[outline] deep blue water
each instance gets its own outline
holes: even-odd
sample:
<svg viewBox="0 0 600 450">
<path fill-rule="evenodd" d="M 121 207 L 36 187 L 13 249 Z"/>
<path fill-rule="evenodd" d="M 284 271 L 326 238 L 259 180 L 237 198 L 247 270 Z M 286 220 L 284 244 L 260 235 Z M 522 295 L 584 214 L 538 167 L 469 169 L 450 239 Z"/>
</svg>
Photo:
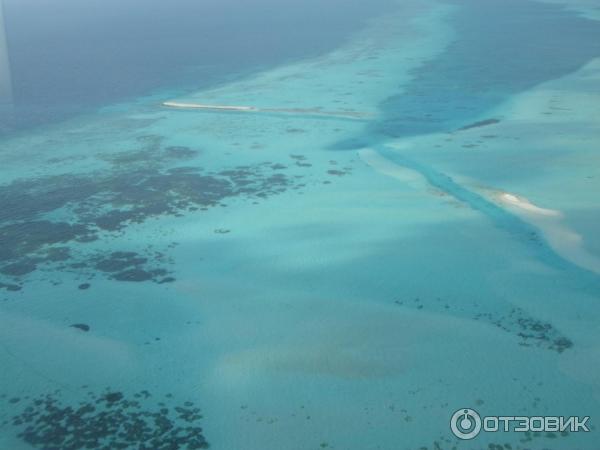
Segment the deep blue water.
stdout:
<svg viewBox="0 0 600 450">
<path fill-rule="evenodd" d="M 456 39 L 439 57 L 425 64 L 415 73 L 416 77 L 404 94 L 388 98 L 381 106 L 385 118 L 376 127 L 378 132 L 391 137 L 431 133 L 460 127 L 466 118 L 477 117 L 492 107 L 517 93 L 525 91 L 540 83 L 574 72 L 594 57 L 600 55 L 600 23 L 583 18 L 558 6 L 523 0 L 450 0 L 449 3 L 461 6 L 452 20 L 452 26 L 456 33 Z"/>
<path fill-rule="evenodd" d="M 459 6 L 450 19 L 455 38 L 439 56 L 423 64 L 413 72 L 414 77 L 408 85 L 400 85 L 401 92 L 388 98 L 380 106 L 381 118 L 367 128 L 365 135 L 338 143 L 335 148 L 358 148 L 371 144 L 373 140 L 411 136 L 454 130 L 476 120 L 487 111 L 514 95 L 527 90 L 538 84 L 572 73 L 600 54 L 600 23 L 582 17 L 559 6 L 527 0 L 446 0 L 446 3 Z"/>
<path fill-rule="evenodd" d="M 199 89 L 235 75 L 328 51 L 338 46 L 353 32 L 360 28 L 368 18 L 388 11 L 393 5 L 391 0 L 375 0 L 367 3 L 356 0 L 306 1 L 244 0 L 175 0 L 167 2 L 132 0 L 59 0 L 55 1 L 3 0 L 13 83 L 16 116 L 14 126 L 18 128 L 57 120 L 103 105 L 138 96 L 163 87 Z"/>
</svg>

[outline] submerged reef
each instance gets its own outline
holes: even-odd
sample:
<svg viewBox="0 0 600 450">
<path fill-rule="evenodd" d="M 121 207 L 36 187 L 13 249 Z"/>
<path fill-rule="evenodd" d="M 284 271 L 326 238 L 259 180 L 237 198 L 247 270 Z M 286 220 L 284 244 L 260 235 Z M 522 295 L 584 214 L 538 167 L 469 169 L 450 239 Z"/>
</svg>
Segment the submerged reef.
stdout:
<svg viewBox="0 0 600 450">
<path fill-rule="evenodd" d="M 552 324 L 532 317 L 520 308 L 512 308 L 508 314 L 501 316 L 495 316 L 489 313 L 481 313 L 476 316 L 477 320 L 485 319 L 499 328 L 503 330 L 517 335 L 520 340 L 519 344 L 523 346 L 535 346 L 549 349 L 561 353 L 573 346 L 573 342 L 568 338 L 560 334 Z"/>
<path fill-rule="evenodd" d="M 143 136 L 138 139 L 144 145 L 142 150 L 99 155 L 109 165 L 108 169 L 86 173 L 56 175 L 37 178 L 17 180 L 0 187 L 0 289 L 15 291 L 21 288 L 26 276 L 42 268 L 50 268 L 83 272 L 87 276 L 93 271 L 118 281 L 153 281 L 159 283 L 172 281 L 168 270 L 163 267 L 165 260 L 150 253 L 142 255 L 129 251 L 117 251 L 104 254 L 82 254 L 78 245 L 123 234 L 127 227 L 161 216 L 178 217 L 190 212 L 217 207 L 226 207 L 225 201 L 249 199 L 255 202 L 305 185 L 299 183 L 300 175 L 288 176 L 283 172 L 284 165 L 270 161 L 211 171 L 190 162 L 202 152 L 186 147 L 162 147 L 159 136 Z"/>
<path fill-rule="evenodd" d="M 118 251 L 96 257 L 91 260 L 95 269 L 101 272 L 107 273 L 111 279 L 122 281 L 142 281 L 153 280 L 159 282 L 164 282 L 168 273 L 164 268 L 149 268 L 145 266 L 148 262 L 148 258 L 139 255 L 139 253 Z M 156 258 L 158 260 L 162 259 L 160 253 Z"/>
<path fill-rule="evenodd" d="M 499 123 L 500 121 L 499 119 L 491 118 L 492 119 L 487 119 L 475 122 L 464 126 L 458 129 L 457 131 L 463 131 L 471 129 L 476 128 L 492 125 Z"/>
<path fill-rule="evenodd" d="M 128 397 L 121 391 L 108 390 L 99 394 L 88 392 L 85 398 L 77 403 L 67 403 L 61 397 L 59 391 L 39 396 L 25 404 L 21 412 L 12 417 L 12 425 L 18 429 L 18 437 L 35 448 L 47 450 L 76 450 L 84 448 L 106 449 L 107 450 L 132 448 L 149 450 L 186 449 L 191 450 L 209 448 L 208 443 L 199 424 L 201 417 L 200 410 L 191 401 L 185 401 L 182 405 L 169 403 L 172 395 L 158 401 L 147 391 L 142 391 Z"/>
<path fill-rule="evenodd" d="M 11 284 L 1 283 L 0 281 L 0 289 L 5 289 L 6 291 L 13 292 L 19 291 L 22 289 L 21 286 L 15 284 Z"/>
<path fill-rule="evenodd" d="M 419 297 L 409 300 L 400 299 L 393 301 L 396 305 L 409 308 L 431 312 L 441 312 L 470 318 L 477 321 L 486 322 L 518 338 L 519 345 L 526 347 L 535 347 L 554 351 L 560 354 L 574 346 L 572 340 L 562 334 L 550 323 L 534 317 L 521 308 L 506 305 L 506 309 L 492 312 L 486 311 L 476 302 L 467 306 L 456 306 L 454 302 L 437 297 L 433 299 L 428 299 Z"/>
</svg>

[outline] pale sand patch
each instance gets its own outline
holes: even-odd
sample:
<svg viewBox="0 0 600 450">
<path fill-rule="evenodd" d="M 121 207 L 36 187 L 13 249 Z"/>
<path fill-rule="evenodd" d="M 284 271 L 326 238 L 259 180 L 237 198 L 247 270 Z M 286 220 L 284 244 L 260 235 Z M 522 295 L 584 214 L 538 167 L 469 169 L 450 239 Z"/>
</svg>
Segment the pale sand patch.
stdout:
<svg viewBox="0 0 600 450">
<path fill-rule="evenodd" d="M 557 4 L 562 6 L 571 11 L 576 12 L 585 17 L 592 20 L 600 20 L 600 7 L 597 0 L 537 0 L 547 3 Z"/>
<path fill-rule="evenodd" d="M 580 235 L 562 223 L 563 214 L 559 211 L 550 209 L 542 208 L 532 203 L 525 198 L 505 192 L 496 195 L 495 199 L 502 205 L 541 231 L 551 248 L 562 257 L 578 266 L 599 274 L 600 274 L 600 258 L 592 254 L 585 249 L 583 239 Z"/>
<path fill-rule="evenodd" d="M 567 352 L 559 359 L 559 367 L 561 372 L 570 378 L 578 382 L 583 383 L 591 387 L 595 398 L 600 402 L 600 373 L 598 369 L 600 366 L 600 346 L 595 346 L 582 349 L 575 348 L 574 351 Z"/>
<path fill-rule="evenodd" d="M 511 97 L 502 104 L 487 113 L 488 115 L 504 117 L 493 133 L 506 136 L 521 132 L 521 126 L 531 127 L 536 126 L 535 131 L 526 136 L 534 137 L 539 143 L 540 139 L 555 143 L 560 136 L 555 128 L 546 128 L 545 133 L 540 133 L 541 127 L 552 127 L 560 124 L 568 137 L 573 137 L 573 130 L 579 136 L 582 131 L 594 133 L 597 129 L 597 119 L 600 109 L 600 93 L 596 87 L 600 82 L 600 58 L 595 58 L 588 62 L 576 72 L 568 74 L 563 77 L 545 82 L 530 90 Z M 469 131 L 475 135 L 479 134 L 477 129 Z M 577 125 L 575 129 L 570 127 Z"/>
<path fill-rule="evenodd" d="M 88 383 L 98 382 L 106 384 L 111 380 L 117 380 L 134 373 L 137 365 L 131 346 L 108 337 L 100 336 L 93 330 L 84 332 L 68 325 L 60 326 L 47 321 L 10 313 L 1 313 L 0 318 L 0 364 L 3 368 L 0 378 L 0 384 L 9 389 L 17 390 L 40 382 L 67 389 L 67 386 L 78 385 L 84 380 Z"/>
<path fill-rule="evenodd" d="M 493 365 L 494 356 L 480 342 L 485 342 L 498 348 L 508 348 L 512 337 L 493 327 L 470 320 L 443 315 L 419 312 L 405 308 L 341 301 L 338 307 L 324 300 L 323 306 L 317 303 L 304 306 L 293 314 L 279 317 L 276 325 L 270 322 L 269 315 L 257 317 L 256 327 L 279 335 L 279 339 L 260 342 L 250 342 L 243 348 L 224 353 L 215 364 L 212 378 L 215 385 L 230 388 L 265 382 L 266 377 L 308 376 L 350 380 L 364 380 L 413 376 L 418 372 L 431 373 L 456 370 L 467 367 Z M 443 355 L 453 355 L 452 360 L 444 360 Z M 261 322 L 270 323 L 267 328 L 259 326 Z"/>
<path fill-rule="evenodd" d="M 416 171 L 396 164 L 384 157 L 376 151 L 372 149 L 365 148 L 358 151 L 358 154 L 361 160 L 378 172 L 382 174 L 396 179 L 406 184 L 415 189 L 426 189 L 429 185 L 425 177 Z"/>
<path fill-rule="evenodd" d="M 498 196 L 502 203 L 514 206 L 528 212 L 545 216 L 561 217 L 562 215 L 560 211 L 549 209 L 542 208 L 535 205 L 525 198 L 517 196 L 516 195 L 504 192 Z"/>
</svg>

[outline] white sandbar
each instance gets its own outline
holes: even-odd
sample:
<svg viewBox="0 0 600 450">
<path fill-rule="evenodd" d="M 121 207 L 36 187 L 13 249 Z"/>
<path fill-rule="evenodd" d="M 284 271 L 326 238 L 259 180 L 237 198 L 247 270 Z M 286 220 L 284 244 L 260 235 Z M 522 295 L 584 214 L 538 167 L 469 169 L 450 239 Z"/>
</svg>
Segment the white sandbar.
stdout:
<svg viewBox="0 0 600 450">
<path fill-rule="evenodd" d="M 600 258 L 587 250 L 584 245 L 583 238 L 576 232 L 563 223 L 563 212 L 550 209 L 542 208 L 532 203 L 525 198 L 506 192 L 502 192 L 497 197 L 501 204 L 510 209 L 524 220 L 541 230 L 549 245 L 560 255 L 574 264 L 593 272 L 600 273 Z"/>
<path fill-rule="evenodd" d="M 163 106 L 171 107 L 175 108 L 192 109 L 220 110 L 243 111 L 258 111 L 258 109 L 254 107 L 248 106 L 219 105 L 212 105 L 192 103 L 187 103 L 167 101 L 163 103 Z"/>
<path fill-rule="evenodd" d="M 279 113 L 295 115 L 308 115 L 345 118 L 360 119 L 370 116 L 372 114 L 352 110 L 332 111 L 324 111 L 319 108 L 259 108 L 252 106 L 213 105 L 198 103 L 192 103 L 168 101 L 161 104 L 169 108 L 187 109 L 217 111 L 259 112 L 268 113 Z"/>
</svg>

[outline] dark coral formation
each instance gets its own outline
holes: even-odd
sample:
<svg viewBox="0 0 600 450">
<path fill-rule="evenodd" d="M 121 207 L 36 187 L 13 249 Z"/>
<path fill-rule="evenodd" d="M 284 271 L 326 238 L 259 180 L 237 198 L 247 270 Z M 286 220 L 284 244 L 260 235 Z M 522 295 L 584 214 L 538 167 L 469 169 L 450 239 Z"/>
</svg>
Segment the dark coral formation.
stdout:
<svg viewBox="0 0 600 450">
<path fill-rule="evenodd" d="M 19 428 L 18 437 L 33 447 L 48 450 L 76 450 L 84 448 L 107 449 L 105 450 L 132 448 L 149 450 L 172 449 L 203 449 L 209 446 L 199 425 L 199 421 L 202 417 L 198 408 L 191 402 L 187 401 L 182 405 L 168 405 L 163 402 L 151 402 L 153 396 L 147 391 L 142 391 L 130 397 L 119 391 L 107 391 L 97 395 L 90 392 L 85 400 L 75 404 L 64 404 L 56 393 L 43 395 L 29 402 L 20 413 L 12 417 L 12 425 Z"/>
<path fill-rule="evenodd" d="M 7 291 L 11 292 L 15 292 L 21 290 L 22 288 L 21 286 L 14 284 L 8 284 L 0 282 L 0 289 L 4 289 Z"/>
<path fill-rule="evenodd" d="M 296 161 L 295 164 L 298 167 L 306 168 L 312 166 L 312 164 L 308 162 L 307 161 L 306 157 L 302 155 L 291 154 L 290 157 Z"/>
<path fill-rule="evenodd" d="M 330 175 L 337 176 L 343 176 L 349 173 L 343 170 L 333 169 L 331 169 L 326 172 Z"/>
<path fill-rule="evenodd" d="M 340 177 L 351 174 L 352 172 L 352 167 L 346 166 L 344 167 L 338 167 L 327 170 L 327 174 L 331 176 L 335 176 Z M 329 163 L 332 166 L 338 166 L 338 162 L 334 160 L 330 160 Z"/>
<path fill-rule="evenodd" d="M 464 126 L 458 129 L 457 131 L 463 131 L 471 129 L 476 128 L 492 125 L 499 123 L 500 121 L 499 119 L 491 118 L 492 119 L 487 119 L 475 122 Z"/>
<path fill-rule="evenodd" d="M 562 353 L 573 346 L 573 342 L 558 331 L 551 323 L 537 319 L 519 307 L 508 307 L 504 313 L 497 311 L 493 312 L 483 311 L 478 303 L 471 304 L 468 308 L 455 306 L 453 302 L 444 300 L 438 297 L 434 299 L 427 299 L 418 297 L 410 300 L 396 300 L 394 303 L 400 306 L 408 307 L 419 310 L 443 312 L 469 317 L 479 321 L 484 321 L 518 337 L 520 346 L 542 348 Z M 479 311 L 473 315 L 473 310 Z"/>
<path fill-rule="evenodd" d="M 517 335 L 520 339 L 520 345 L 525 346 L 535 346 L 549 349 L 561 353 L 573 346 L 573 342 L 569 339 L 558 332 L 550 323 L 536 319 L 530 316 L 523 310 L 519 308 L 512 308 L 506 316 L 494 317 L 490 314 L 483 313 L 476 316 L 477 319 L 486 319 L 491 323 L 503 330 Z"/>
<path fill-rule="evenodd" d="M 89 269 L 94 265 L 96 270 L 115 280 L 169 282 L 168 271 L 149 256 L 135 256 L 128 252 L 113 252 L 100 261 L 75 254 L 73 244 L 91 242 L 125 230 L 129 225 L 142 223 L 151 218 L 170 215 L 181 216 L 186 212 L 226 206 L 225 202 L 237 199 L 264 199 L 298 186 L 297 177 L 290 178 L 280 171 L 286 166 L 270 162 L 232 167 L 221 171 L 209 171 L 194 165 L 184 166 L 178 165 L 196 157 L 199 151 L 185 147 L 161 147 L 161 138 L 156 136 L 144 136 L 139 139 L 144 146 L 142 150 L 100 156 L 111 165 L 111 169 L 92 173 L 59 175 L 33 179 L 18 180 L 0 187 L 0 275 L 8 278 L 0 287 L 9 291 L 18 290 L 28 274 L 53 263 L 57 269 Z M 56 217 L 69 217 L 62 221 Z"/>
<path fill-rule="evenodd" d="M 166 269 L 158 267 L 150 268 L 146 266 L 149 264 L 149 258 L 134 252 L 117 251 L 102 255 L 91 259 L 94 268 L 98 271 L 107 273 L 111 279 L 122 281 L 145 281 L 152 280 L 159 283 L 164 281 L 168 273 Z M 160 261 L 161 256 L 155 258 Z"/>
</svg>

